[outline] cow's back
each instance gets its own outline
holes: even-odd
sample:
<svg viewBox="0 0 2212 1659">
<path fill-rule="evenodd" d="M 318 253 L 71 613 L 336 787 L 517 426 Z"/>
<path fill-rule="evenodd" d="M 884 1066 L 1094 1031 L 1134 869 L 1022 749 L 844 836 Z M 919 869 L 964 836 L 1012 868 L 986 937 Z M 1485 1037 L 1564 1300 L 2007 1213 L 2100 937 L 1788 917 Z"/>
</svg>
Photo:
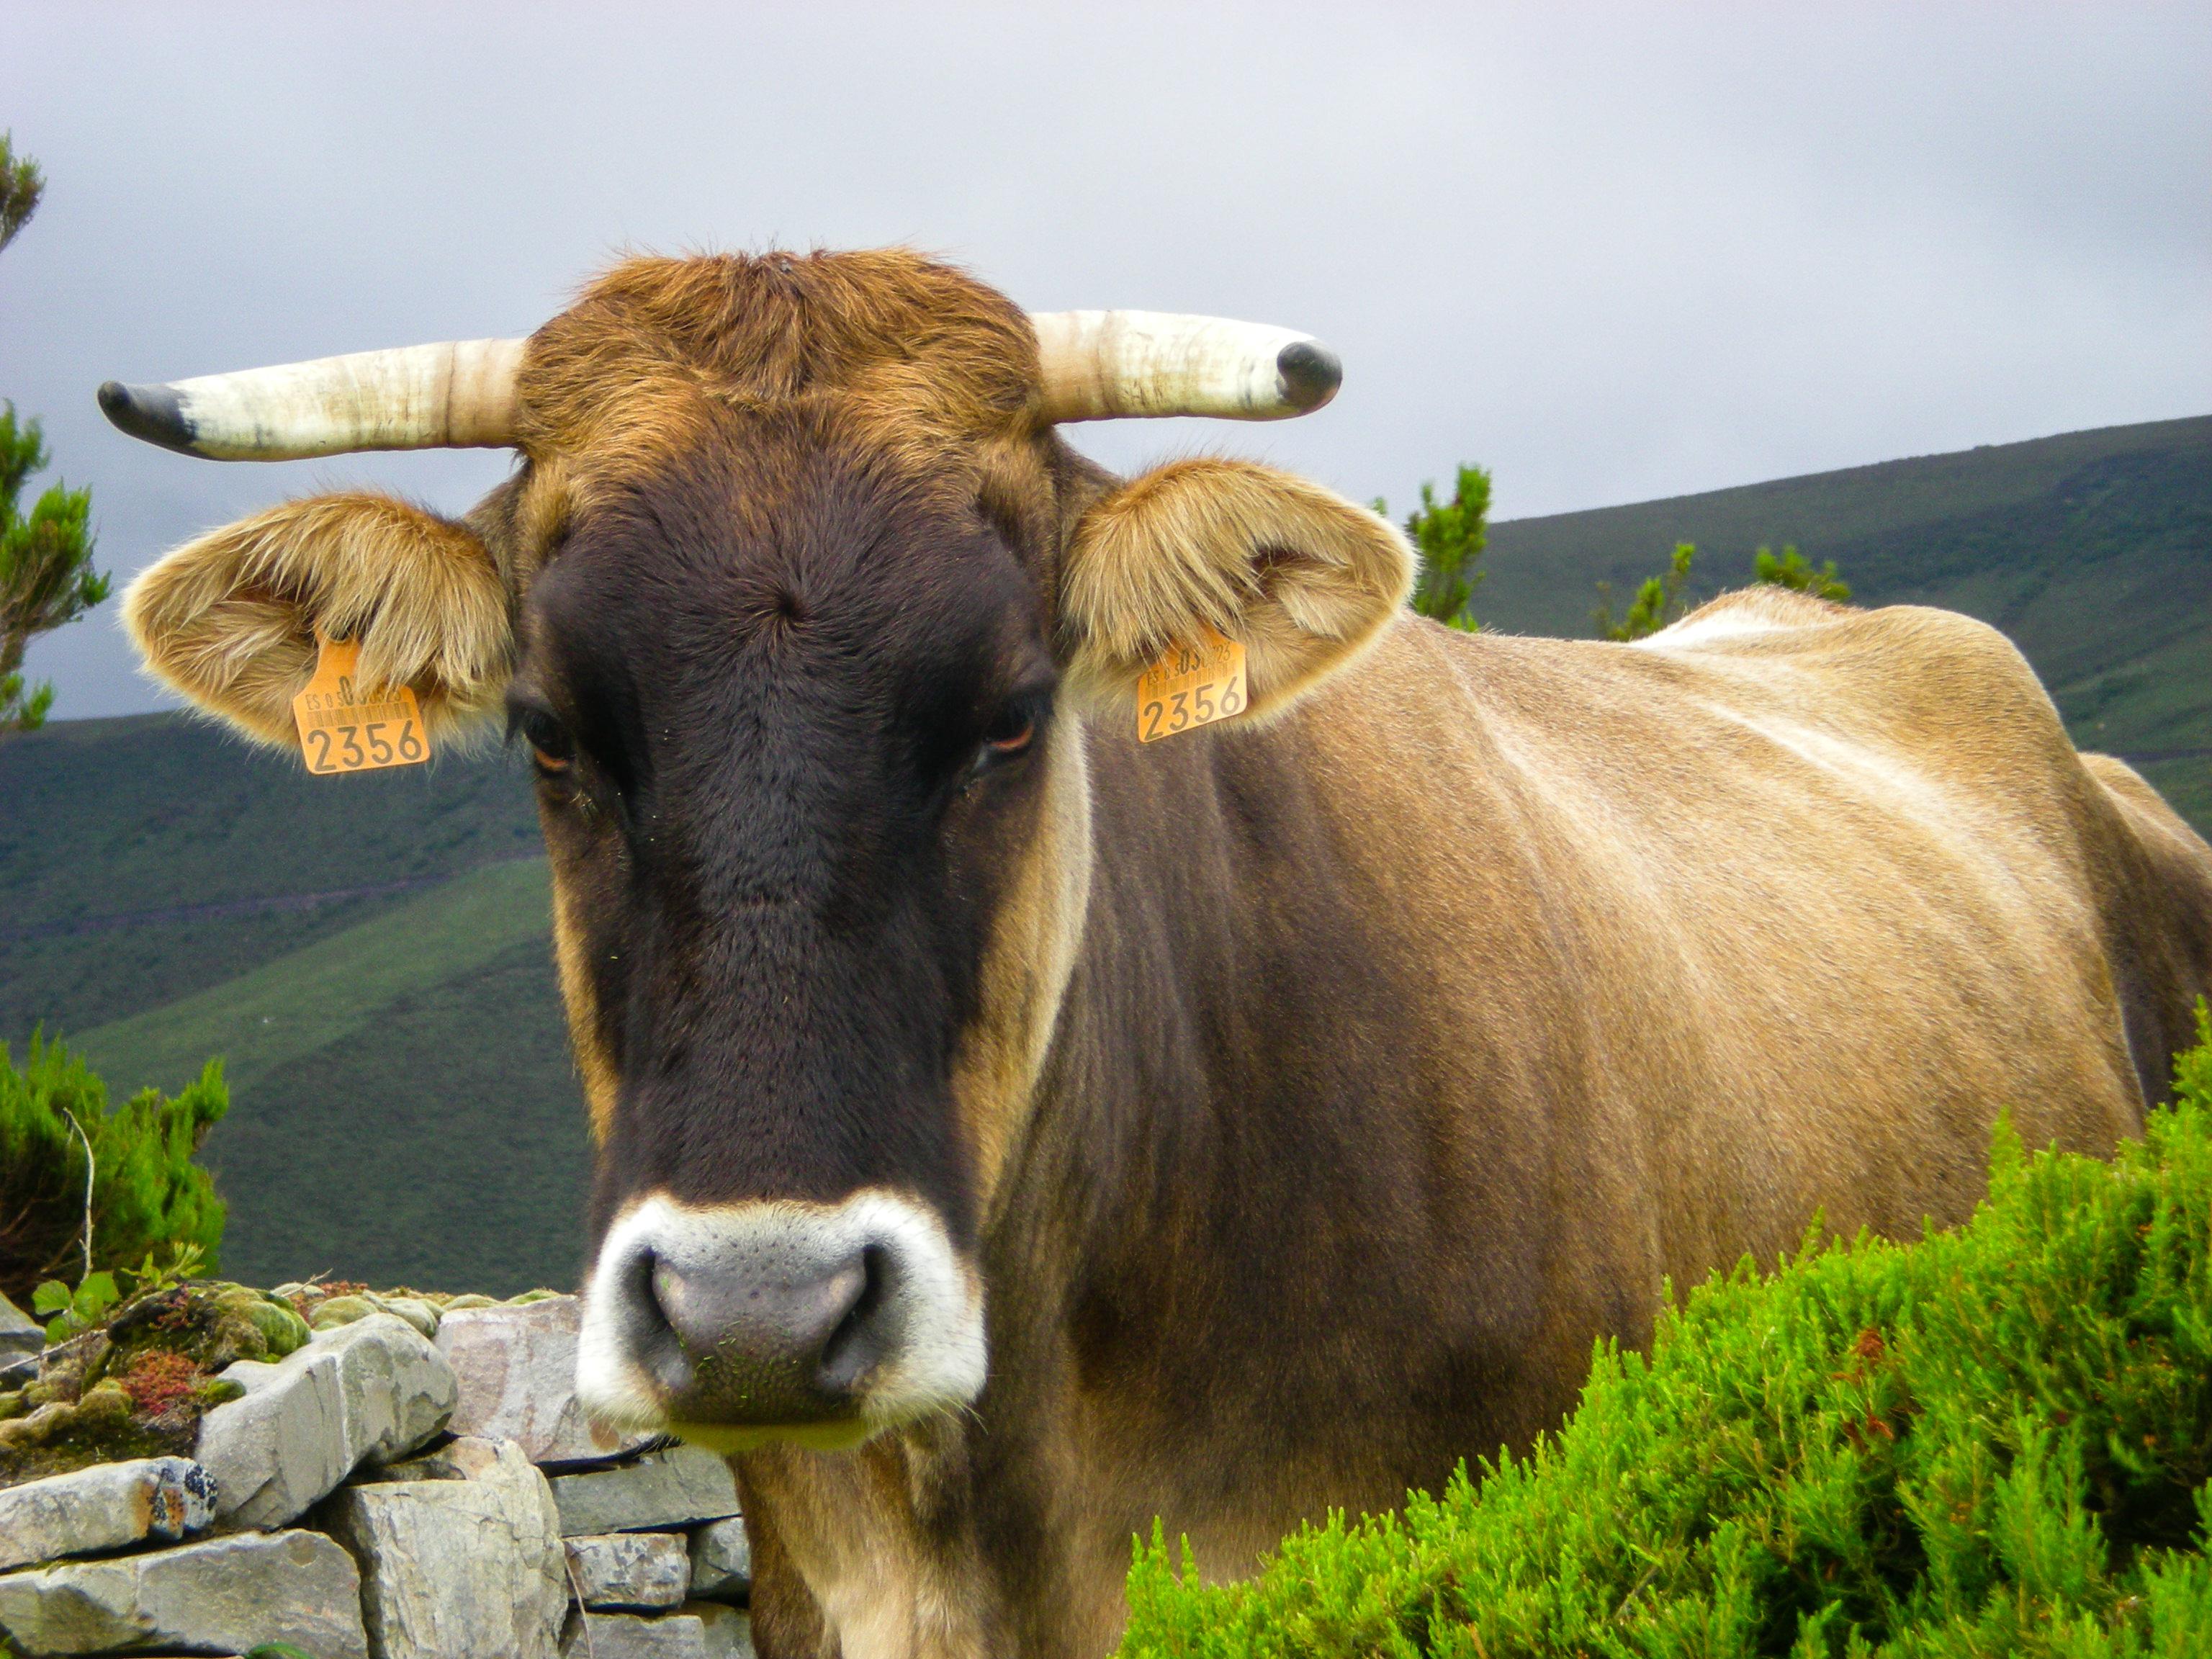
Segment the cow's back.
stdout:
<svg viewBox="0 0 2212 1659">
<path fill-rule="evenodd" d="M 1963 617 L 1927 610 L 1849 611 L 1792 594 L 1735 594 L 1636 646 L 1457 635 L 1408 619 L 1357 671 L 1299 713 L 1295 733 L 1354 833 L 1341 839 L 1376 891 L 1404 897 L 1376 915 L 1379 957 L 1420 959 L 1424 1029 L 1551 1047 L 1544 1100 L 1468 1099 L 1470 1113 L 1522 1112 L 1575 1139 L 1584 1236 L 1613 1236 L 1578 1273 L 1696 1276 L 1748 1250 L 1771 1260 L 1812 1218 L 1902 1235 L 1963 1218 L 1983 1188 L 1992 1121 L 2007 1109 L 2027 1141 L 2100 1152 L 2139 1126 L 2147 1078 L 2154 1098 L 2212 961 L 2212 853 L 2124 767 L 2077 756 L 2033 672 L 2002 635 Z"/>
</svg>

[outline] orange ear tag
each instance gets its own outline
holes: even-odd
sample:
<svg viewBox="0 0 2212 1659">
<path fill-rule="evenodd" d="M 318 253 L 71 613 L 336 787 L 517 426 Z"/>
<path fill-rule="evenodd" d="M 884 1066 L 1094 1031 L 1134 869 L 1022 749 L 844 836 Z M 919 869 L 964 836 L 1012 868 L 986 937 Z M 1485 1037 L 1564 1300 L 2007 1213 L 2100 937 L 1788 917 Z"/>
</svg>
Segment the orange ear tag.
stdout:
<svg viewBox="0 0 2212 1659">
<path fill-rule="evenodd" d="M 415 692 L 406 685 L 364 690 L 356 681 L 359 641 L 333 640 L 319 633 L 319 657 L 313 678 L 292 702 L 304 758 L 311 773 L 330 775 L 419 763 L 428 760 L 429 747 Z"/>
<path fill-rule="evenodd" d="M 1245 647 L 1208 625 L 1201 625 L 1194 642 L 1176 641 L 1139 679 L 1136 703 L 1139 741 L 1147 744 L 1242 712 L 1249 702 Z"/>
</svg>

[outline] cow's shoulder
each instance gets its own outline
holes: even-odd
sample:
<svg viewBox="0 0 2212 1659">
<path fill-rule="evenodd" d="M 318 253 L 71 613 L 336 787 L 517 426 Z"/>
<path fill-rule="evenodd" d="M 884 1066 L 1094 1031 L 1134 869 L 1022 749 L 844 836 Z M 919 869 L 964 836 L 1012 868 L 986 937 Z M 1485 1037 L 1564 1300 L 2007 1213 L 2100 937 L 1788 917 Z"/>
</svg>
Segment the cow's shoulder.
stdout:
<svg viewBox="0 0 2212 1659">
<path fill-rule="evenodd" d="M 1766 720 L 1781 719 L 1940 767 L 1948 761 L 1972 775 L 2017 778 L 2021 764 L 2074 770 L 2074 750 L 2054 705 L 2026 657 L 2000 630 L 1962 613 L 1913 605 L 1860 610 L 1775 588 L 1754 588 L 1723 596 L 1622 653 L 1693 668 L 1685 695 L 1723 700 Z"/>
<path fill-rule="evenodd" d="M 1843 617 L 1866 614 L 1807 594 L 1764 585 L 1723 593 L 1668 626 L 1636 642 L 1639 649 L 1676 651 L 1741 646 L 1756 640 L 1770 648 L 1787 639 L 1802 641 L 1808 632 L 1831 626 Z"/>
<path fill-rule="evenodd" d="M 1860 610 L 1771 586 L 1723 594 L 1669 627 L 1631 644 L 1453 631 L 1407 615 L 1384 634 L 1358 668 L 1334 684 L 1318 706 L 1335 713 L 1358 710 L 1362 726 L 1449 726 L 1478 746 L 1490 740 L 1534 745 L 1559 762 L 1582 752 L 1616 777 L 1714 755 L 1710 741 L 1725 729 L 1804 727 L 1816 739 L 1936 757 L 1990 749 L 2072 763 L 2072 746 L 2033 668 L 2000 631 L 1963 614 L 1912 605 Z"/>
<path fill-rule="evenodd" d="M 1927 681 L 1958 681 L 2032 690 L 2039 687 L 2033 671 L 2014 645 L 1998 629 L 1960 612 L 1910 604 L 1863 610 L 1771 586 L 1756 586 L 1722 595 L 1671 625 L 1634 643 L 1633 652 L 1753 665 L 1765 662 L 1801 672 L 1826 672 L 1841 685 L 1856 679 L 1899 690 Z"/>
</svg>

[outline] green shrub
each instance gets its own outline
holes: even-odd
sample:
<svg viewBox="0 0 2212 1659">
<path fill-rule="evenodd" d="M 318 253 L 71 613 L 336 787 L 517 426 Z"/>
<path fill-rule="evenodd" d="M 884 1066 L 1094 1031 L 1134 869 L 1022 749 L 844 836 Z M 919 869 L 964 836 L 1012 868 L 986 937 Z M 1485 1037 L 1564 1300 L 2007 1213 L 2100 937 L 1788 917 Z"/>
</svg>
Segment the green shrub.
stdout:
<svg viewBox="0 0 2212 1659">
<path fill-rule="evenodd" d="M 1431 482 L 1420 486 L 1420 505 L 1405 521 L 1406 534 L 1419 558 L 1415 586 L 1408 602 L 1416 613 L 1467 632 L 1479 631 L 1480 624 L 1468 607 L 1473 595 L 1487 574 L 1475 568 L 1486 548 L 1492 480 L 1488 471 L 1463 464 L 1458 468 L 1451 500 L 1439 502 Z M 1388 516 L 1387 502 L 1378 498 L 1373 505 L 1378 514 Z"/>
<path fill-rule="evenodd" d="M 64 1047 L 34 1036 L 21 1070 L 0 1042 L 0 1293 L 27 1307 L 38 1284 L 58 1277 L 76 1285 L 84 1275 L 82 1245 L 88 1140 L 94 1158 L 92 1266 L 96 1269 L 131 1268 L 178 1245 L 196 1245 L 211 1272 L 226 1212 L 208 1174 L 191 1160 L 228 1103 L 219 1063 L 210 1061 L 200 1079 L 171 1099 L 149 1088 L 111 1112 L 102 1082 Z"/>
<path fill-rule="evenodd" d="M 1131 1572 L 1126 1655 L 1788 1656 L 2212 1655 L 2212 1030 L 2199 1015 L 2205 1042 L 2178 1062 L 2176 1101 L 2109 1163 L 2077 1155 L 2025 1154 L 2007 1125 L 1998 1130 L 1989 1198 L 1967 1224 L 1906 1246 L 1873 1239 L 1806 1249 L 1768 1279 L 1746 1266 L 1710 1281 L 1662 1320 L 1648 1358 L 1601 1343 L 1579 1407 L 1561 1432 L 1387 1516 L 1307 1528 L 1249 1583 L 1207 1588 L 1156 1532 Z"/>
<path fill-rule="evenodd" d="M 1601 581 L 1598 586 L 1601 604 L 1590 613 L 1600 638 L 1618 642 L 1632 641 L 1656 633 L 1686 614 L 1691 605 L 1683 593 L 1697 550 L 1693 544 L 1683 543 L 1675 546 L 1667 571 L 1644 581 L 1622 618 L 1616 622 L 1611 612 L 1611 583 Z"/>
<path fill-rule="evenodd" d="M 53 484 L 23 514 L 16 507 L 23 483 L 49 464 L 38 421 L 19 424 L 13 404 L 0 405 L 0 734 L 37 729 L 45 720 L 54 696 L 51 683 L 27 684 L 21 670 L 27 646 L 33 637 L 67 624 L 106 599 L 110 579 L 91 564 L 94 538 L 89 526 L 90 490 Z M 5 247 L 35 214 L 43 193 L 44 178 L 34 161 L 14 155 L 9 134 L 0 132 L 0 250 Z"/>
<path fill-rule="evenodd" d="M 1838 577 L 1834 562 L 1830 559 L 1816 568 L 1805 561 L 1795 545 L 1786 544 L 1778 558 L 1767 545 L 1756 549 L 1753 560 L 1755 583 L 1776 586 L 1837 603 L 1848 603 L 1853 590 Z"/>
</svg>

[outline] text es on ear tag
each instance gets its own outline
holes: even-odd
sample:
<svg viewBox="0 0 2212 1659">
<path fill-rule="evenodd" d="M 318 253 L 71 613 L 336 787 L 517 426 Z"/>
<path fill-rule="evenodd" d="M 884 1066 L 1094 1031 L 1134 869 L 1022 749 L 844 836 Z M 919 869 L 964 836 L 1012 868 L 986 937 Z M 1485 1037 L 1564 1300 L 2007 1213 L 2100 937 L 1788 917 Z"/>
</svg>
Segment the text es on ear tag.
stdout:
<svg viewBox="0 0 2212 1659">
<path fill-rule="evenodd" d="M 1202 623 L 1194 640 L 1175 641 L 1139 679 L 1136 703 L 1139 739 L 1146 744 L 1243 712 L 1249 701 L 1244 645 Z"/>
<path fill-rule="evenodd" d="M 319 660 L 313 678 L 292 702 L 304 758 L 311 773 L 328 775 L 419 763 L 428 760 L 429 746 L 415 692 L 408 686 L 364 688 L 358 684 L 359 641 L 334 640 L 319 634 Z"/>
</svg>

